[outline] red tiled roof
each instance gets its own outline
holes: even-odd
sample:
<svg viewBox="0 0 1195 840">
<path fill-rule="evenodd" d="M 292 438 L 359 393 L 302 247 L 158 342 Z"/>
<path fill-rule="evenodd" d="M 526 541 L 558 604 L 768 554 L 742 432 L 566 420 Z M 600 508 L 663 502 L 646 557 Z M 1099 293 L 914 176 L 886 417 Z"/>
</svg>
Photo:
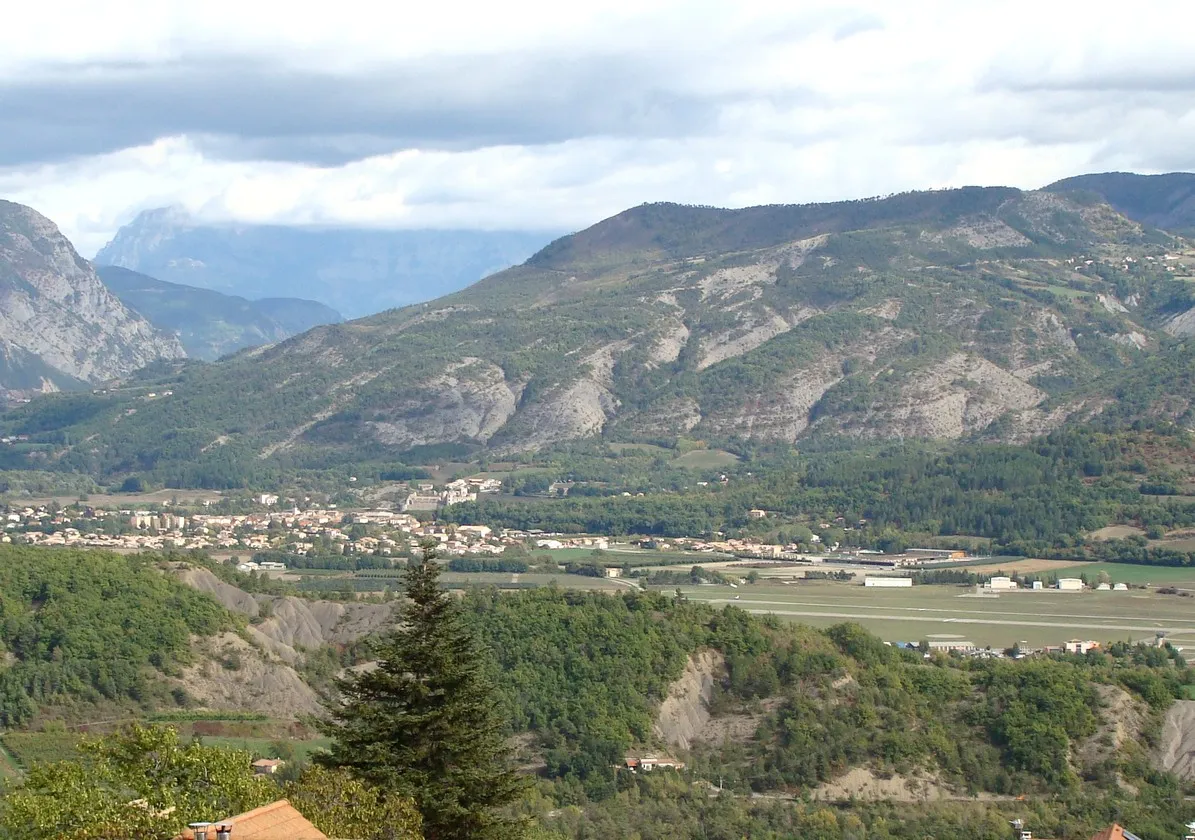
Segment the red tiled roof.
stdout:
<svg viewBox="0 0 1195 840">
<path fill-rule="evenodd" d="M 242 814 L 217 821 L 217 825 L 223 823 L 231 824 L 233 828 L 232 836 L 238 840 L 328 840 L 327 836 L 313 825 L 287 801 L 283 799 Z M 192 832 L 187 828 L 176 840 L 195 840 Z M 214 831 L 208 836 L 214 838 Z"/>
<path fill-rule="evenodd" d="M 1138 840 L 1135 836 L 1128 832 L 1118 824 L 1114 823 L 1092 837 L 1091 840 Z"/>
</svg>

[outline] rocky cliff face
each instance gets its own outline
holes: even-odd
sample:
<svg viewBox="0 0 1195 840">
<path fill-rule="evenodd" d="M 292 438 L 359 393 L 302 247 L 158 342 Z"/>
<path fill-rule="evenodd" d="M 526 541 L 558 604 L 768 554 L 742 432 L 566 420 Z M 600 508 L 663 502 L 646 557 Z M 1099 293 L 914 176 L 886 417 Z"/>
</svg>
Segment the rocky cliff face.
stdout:
<svg viewBox="0 0 1195 840">
<path fill-rule="evenodd" d="M 102 284 L 90 264 L 83 260 L 52 222 L 28 207 L 0 200 L 0 390 L 55 390 L 122 376 L 159 359 L 177 359 L 186 355 L 177 340 L 154 329 L 145 319 L 130 311 Z"/>
<path fill-rule="evenodd" d="M 1115 407 L 1136 370 L 1152 382 L 1171 381 L 1185 370 L 1172 345 L 1186 327 L 1195 250 L 1183 239 L 1133 221 L 1091 195 L 992 188 L 907 194 L 884 200 L 726 210 L 662 205 L 637 207 L 550 245 L 526 262 L 443 299 L 346 323 L 322 326 L 279 344 L 145 383 L 174 393 L 172 399 L 129 406 L 114 398 L 70 432 L 119 470 L 119 454 L 155 441 L 163 429 L 187 425 L 188 437 L 173 439 L 170 459 L 146 464 L 145 469 L 224 472 L 228 463 L 251 464 L 274 460 L 316 464 L 425 457 L 426 451 L 509 454 L 591 437 L 643 442 L 687 436 L 709 441 L 825 444 L 915 438 L 1020 440 Z M 1172 402 L 1164 411 L 1178 419 L 1189 407 Z"/>
</svg>

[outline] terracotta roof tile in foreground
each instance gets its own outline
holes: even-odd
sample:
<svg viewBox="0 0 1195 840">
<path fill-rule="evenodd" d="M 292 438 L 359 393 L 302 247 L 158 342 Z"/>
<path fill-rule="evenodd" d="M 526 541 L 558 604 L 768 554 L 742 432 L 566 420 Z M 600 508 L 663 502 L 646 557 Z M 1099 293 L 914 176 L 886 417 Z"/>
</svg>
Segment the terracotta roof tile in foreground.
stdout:
<svg viewBox="0 0 1195 840">
<path fill-rule="evenodd" d="M 1118 824 L 1115 823 L 1093 836 L 1090 840 L 1141 840 L 1126 830 Z"/>
<path fill-rule="evenodd" d="M 227 823 L 232 825 L 232 837 L 236 840 L 328 840 L 327 836 L 316 828 L 297 810 L 287 800 L 283 799 L 236 816 L 217 821 L 216 824 Z M 178 840 L 195 840 L 192 833 L 188 828 L 179 836 Z M 209 837 L 214 838 L 214 829 Z"/>
</svg>

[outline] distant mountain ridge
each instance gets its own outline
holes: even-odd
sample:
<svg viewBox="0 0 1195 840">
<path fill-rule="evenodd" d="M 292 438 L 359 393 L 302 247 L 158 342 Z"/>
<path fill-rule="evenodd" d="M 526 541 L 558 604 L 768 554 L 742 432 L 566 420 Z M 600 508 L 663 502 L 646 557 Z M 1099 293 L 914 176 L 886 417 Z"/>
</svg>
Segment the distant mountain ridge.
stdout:
<svg viewBox="0 0 1195 840">
<path fill-rule="evenodd" d="M 1157 175 L 1142 175 L 1131 173 L 1115 172 L 1077 176 L 1061 180 L 1044 188 L 1054 192 L 1088 191 L 1099 195 L 1119 212 L 1136 221 L 1177 233 L 1195 234 L 1195 173 L 1180 172 Z"/>
<path fill-rule="evenodd" d="M 166 281 L 250 298 L 297 297 L 317 301 L 353 318 L 434 298 L 460 289 L 489 274 L 522 262 L 557 234 L 541 232 L 458 230 L 388 230 L 292 227 L 244 224 L 210 224 L 197 221 L 178 207 L 143 211 L 96 254 L 95 263 L 127 268 Z"/>
<path fill-rule="evenodd" d="M 210 361 L 244 348 L 280 341 L 319 325 L 342 322 L 343 318 L 333 309 L 317 302 L 292 298 L 274 298 L 252 301 L 210 290 L 165 282 L 130 270 L 114 266 L 99 266 L 97 272 L 103 283 L 119 297 L 124 304 L 142 315 L 158 328 L 177 335 L 189 357 Z"/>
<path fill-rule="evenodd" d="M 102 284 L 91 265 L 80 257 L 52 222 L 29 207 L 0 200 L 0 391 L 47 391 L 74 388 L 127 374 L 154 361 L 180 359 L 186 354 L 176 338 L 156 330 L 144 317 L 130 310 Z"/>
<path fill-rule="evenodd" d="M 88 453 L 64 453 L 59 464 L 104 476 L 135 470 L 181 485 L 228 486 L 260 471 L 374 461 L 416 463 L 422 451 L 511 454 L 589 438 L 650 443 L 690 438 L 732 448 L 757 445 L 848 446 L 870 441 L 917 439 L 1025 440 L 1064 424 L 1097 418 L 1158 416 L 1195 425 L 1195 397 L 1188 388 L 1191 349 L 1183 342 L 1195 323 L 1195 248 L 1185 239 L 1123 216 L 1092 191 L 962 188 L 830 204 L 773 206 L 732 210 L 664 204 L 639 206 L 550 244 L 525 262 L 444 298 L 346 323 L 322 326 L 268 348 L 245 351 L 213 365 L 185 365 L 141 377 L 143 390 L 173 393 L 169 400 L 139 401 L 132 395 L 98 397 L 65 426 L 35 405 L 9 416 L 9 431 L 56 429 L 90 441 Z M 161 444 L 161 429 L 174 429 L 168 446 Z"/>
</svg>

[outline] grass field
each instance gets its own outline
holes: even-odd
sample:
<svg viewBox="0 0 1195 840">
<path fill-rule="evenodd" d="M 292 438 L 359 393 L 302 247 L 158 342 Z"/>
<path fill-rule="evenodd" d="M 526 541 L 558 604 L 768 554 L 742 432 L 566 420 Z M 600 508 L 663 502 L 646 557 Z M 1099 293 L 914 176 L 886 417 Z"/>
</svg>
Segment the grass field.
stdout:
<svg viewBox="0 0 1195 840">
<path fill-rule="evenodd" d="M 43 763 L 64 760 L 76 760 L 81 756 L 77 748 L 81 735 L 76 732 L 7 732 L 0 739 L 4 748 L 21 768 L 27 768 L 36 763 Z"/>
<path fill-rule="evenodd" d="M 313 752 L 330 749 L 331 739 L 322 737 L 305 740 L 257 738 L 247 737 L 232 737 L 204 736 L 201 741 L 206 745 L 230 749 L 245 750 L 259 757 L 274 758 L 280 757 L 289 758 L 286 754 L 280 755 L 279 744 L 286 744 L 293 753 L 293 760 L 305 762 L 309 760 Z"/>
<path fill-rule="evenodd" d="M 688 469 L 715 469 L 732 466 L 739 462 L 739 458 L 731 453 L 720 450 L 694 450 L 678 457 L 671 462 L 675 466 Z"/>
<path fill-rule="evenodd" d="M 457 587 L 480 586 L 491 586 L 515 588 L 533 588 L 554 584 L 561 589 L 578 589 L 615 591 L 626 590 L 635 586 L 628 582 L 604 578 L 598 578 L 561 573 L 554 574 L 468 573 L 458 573 L 446 572 L 441 575 L 441 581 L 450 586 Z"/>
<path fill-rule="evenodd" d="M 21 774 L 21 769 L 15 759 L 1 741 L 0 744 L 0 787 L 10 780 L 18 780 Z"/>
<path fill-rule="evenodd" d="M 144 493 L 124 493 L 116 494 L 92 493 L 87 495 L 87 504 L 98 507 L 132 507 L 167 504 L 173 501 L 186 505 L 194 505 L 201 504 L 205 501 L 219 501 L 222 497 L 221 491 L 203 490 L 186 490 L 166 489 Z M 18 506 L 50 504 L 55 503 L 66 505 L 75 503 L 79 498 L 78 494 L 58 494 L 54 495 L 36 496 L 12 500 L 11 504 Z"/>
<path fill-rule="evenodd" d="M 1086 574 L 1089 580 L 1094 578 L 1101 571 L 1107 572 L 1113 582 L 1122 582 L 1132 584 L 1143 584 L 1185 586 L 1195 588 L 1195 567 L 1171 567 L 1116 563 L 1087 563 L 1072 566 L 1065 571 L 1067 575 L 1076 577 Z M 1191 609 L 1195 613 L 1195 605 Z"/>
<path fill-rule="evenodd" d="M 1150 541 L 1150 546 L 1163 547 L 1177 551 L 1190 552 L 1195 550 L 1195 538 L 1189 538 L 1158 540 Z"/>
<path fill-rule="evenodd" d="M 280 757 L 279 752 L 289 752 L 297 759 L 306 760 L 313 752 L 328 748 L 331 739 L 320 737 L 304 737 L 304 733 L 294 731 L 292 722 L 273 720 L 206 719 L 197 725 L 222 725 L 221 734 L 200 734 L 195 731 L 197 721 L 167 722 L 163 724 L 177 729 L 184 743 L 196 736 L 207 745 L 246 750 L 260 757 Z M 77 760 L 80 756 L 77 746 L 84 733 L 76 731 L 13 731 L 0 735 L 0 778 L 16 775 L 35 764 L 66 760 Z M 118 727 L 116 722 L 98 728 L 106 732 Z"/>
<path fill-rule="evenodd" d="M 1177 641 L 1195 638 L 1195 600 L 1138 591 L 1065 593 L 1052 591 L 1010 593 L 997 596 L 975 597 L 973 588 L 954 586 L 921 586 L 906 590 L 868 589 L 856 584 L 817 581 L 791 584 L 760 583 L 738 587 L 710 586 L 681 587 L 688 598 L 718 605 L 729 603 L 754 613 L 772 613 L 784 619 L 823 627 L 854 620 L 888 641 L 919 641 L 937 636 L 964 638 L 979 645 L 1006 648 L 1021 640 L 1036 646 L 1055 644 L 1079 637 L 1103 641 L 1152 639 L 1157 630 L 1165 630 Z"/>
<path fill-rule="evenodd" d="M 1102 540 L 1125 539 L 1131 536 L 1144 536 L 1145 532 L 1141 529 L 1134 526 L 1124 525 L 1111 525 L 1099 529 L 1092 532 L 1088 535 L 1090 539 L 1097 540 Z"/>
</svg>

